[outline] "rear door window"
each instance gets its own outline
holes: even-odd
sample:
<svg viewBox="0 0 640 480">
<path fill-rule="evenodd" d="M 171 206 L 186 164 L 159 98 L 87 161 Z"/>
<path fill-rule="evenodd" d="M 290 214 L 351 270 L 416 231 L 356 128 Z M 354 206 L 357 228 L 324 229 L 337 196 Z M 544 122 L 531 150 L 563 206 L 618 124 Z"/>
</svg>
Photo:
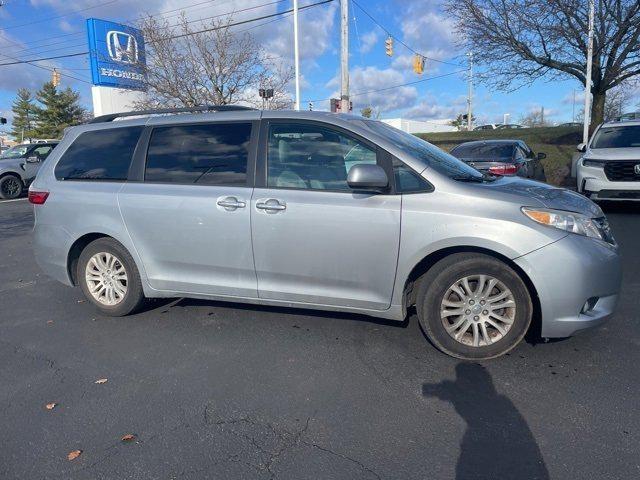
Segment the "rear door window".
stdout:
<svg viewBox="0 0 640 480">
<path fill-rule="evenodd" d="M 88 180 L 123 181 L 127 179 L 134 151 L 143 128 L 141 125 L 134 127 L 124 127 L 91 131 L 80 134 L 77 138 L 64 153 L 55 168 L 55 175 L 58 180 Z"/>
<path fill-rule="evenodd" d="M 193 184 L 232 186 L 245 186 L 247 182 L 247 168 L 249 153 L 249 147 L 252 127 L 251 123 L 217 123 L 213 124 L 181 125 L 154 128 L 148 148 L 144 181 L 162 183 Z"/>
</svg>

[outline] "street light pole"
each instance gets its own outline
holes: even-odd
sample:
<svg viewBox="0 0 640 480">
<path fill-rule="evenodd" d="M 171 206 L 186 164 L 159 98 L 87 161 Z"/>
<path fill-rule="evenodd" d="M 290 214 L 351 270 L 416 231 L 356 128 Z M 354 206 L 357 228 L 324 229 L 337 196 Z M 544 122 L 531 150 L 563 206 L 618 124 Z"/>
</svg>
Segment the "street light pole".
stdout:
<svg viewBox="0 0 640 480">
<path fill-rule="evenodd" d="M 350 105 L 349 96 L 349 82 L 348 59 L 348 51 L 349 47 L 348 42 L 348 0 L 340 0 L 341 4 L 341 82 L 340 113 L 348 113 Z"/>
<path fill-rule="evenodd" d="M 300 83 L 299 60 L 299 49 L 298 26 L 298 0 L 293 0 L 294 33 L 294 53 L 295 75 L 295 110 L 300 110 Z"/>
<path fill-rule="evenodd" d="M 591 115 L 591 95 L 592 73 L 593 42 L 594 30 L 594 11 L 595 9 L 594 0 L 589 0 L 589 15 L 588 26 L 589 24 L 588 37 L 587 62 L 585 80 L 584 116 L 583 135 L 583 143 L 588 143 L 589 139 L 589 127 Z"/>
</svg>

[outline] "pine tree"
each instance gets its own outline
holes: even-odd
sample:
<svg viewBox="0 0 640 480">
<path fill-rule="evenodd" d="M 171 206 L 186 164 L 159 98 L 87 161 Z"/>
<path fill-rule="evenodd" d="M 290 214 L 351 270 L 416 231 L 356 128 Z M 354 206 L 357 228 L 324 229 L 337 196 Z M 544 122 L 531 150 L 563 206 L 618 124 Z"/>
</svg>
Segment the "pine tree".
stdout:
<svg viewBox="0 0 640 480">
<path fill-rule="evenodd" d="M 12 104 L 12 109 L 13 115 L 11 135 L 17 140 L 20 141 L 31 139 L 33 135 L 33 129 L 36 111 L 36 109 L 31 92 L 28 89 L 22 88 L 18 90 L 16 98 Z"/>
<path fill-rule="evenodd" d="M 43 85 L 42 89 L 37 92 L 36 98 L 42 106 L 37 108 L 37 122 L 35 132 L 35 136 L 42 138 L 60 138 L 65 128 L 81 123 L 86 115 L 85 109 L 79 105 L 79 93 L 76 92 L 69 88 L 62 91 L 58 91 L 52 82 L 48 82 Z"/>
</svg>

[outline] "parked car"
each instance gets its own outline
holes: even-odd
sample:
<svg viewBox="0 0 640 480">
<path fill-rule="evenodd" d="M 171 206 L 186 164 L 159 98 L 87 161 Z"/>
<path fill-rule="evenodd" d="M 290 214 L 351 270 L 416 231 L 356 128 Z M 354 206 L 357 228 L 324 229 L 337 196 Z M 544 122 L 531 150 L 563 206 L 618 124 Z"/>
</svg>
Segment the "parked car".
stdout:
<svg viewBox="0 0 640 480">
<path fill-rule="evenodd" d="M 577 150 L 585 154 L 576 163 L 577 188 L 579 192 L 594 200 L 640 200 L 640 120 L 621 122 L 610 122 L 602 124 L 594 133 L 588 145 L 580 144 Z"/>
<path fill-rule="evenodd" d="M 635 111 L 637 112 L 632 112 L 626 113 L 622 115 L 615 120 L 619 121 L 625 121 L 640 120 L 640 111 Z"/>
<path fill-rule="evenodd" d="M 527 126 L 518 124 L 501 124 L 496 127 L 496 129 L 500 130 L 519 129 L 523 129 L 528 128 Z"/>
<path fill-rule="evenodd" d="M 497 125 L 495 124 L 484 124 L 486 125 L 481 125 L 477 126 L 473 129 L 474 131 L 493 130 L 497 128 Z"/>
<path fill-rule="evenodd" d="M 98 117 L 92 123 L 70 128 L 29 189 L 29 199 L 35 206 L 34 246 L 36 259 L 46 273 L 67 285 L 79 285 L 88 300 L 106 315 L 127 315 L 140 308 L 146 297 L 189 297 L 358 313 L 401 321 L 413 305 L 426 336 L 442 351 L 459 358 L 482 359 L 499 356 L 517 345 L 533 323 L 544 337 L 564 337 L 600 323 L 613 313 L 622 279 L 618 249 L 601 208 L 580 194 L 518 177 L 487 176 L 423 140 L 375 120 L 348 115 L 303 111 L 262 111 L 226 106 L 207 113 L 166 115 L 177 110 L 159 110 L 141 119 L 142 111 Z"/>
<path fill-rule="evenodd" d="M 547 180 L 541 160 L 546 158 L 546 154 L 542 153 L 535 154 L 531 148 L 522 140 L 484 140 L 463 143 L 453 148 L 450 153 L 457 158 L 480 171 L 496 175 L 518 176 L 543 181 Z"/>
<path fill-rule="evenodd" d="M 35 177 L 40 166 L 57 144 L 57 142 L 48 142 L 50 143 L 26 144 L 18 145 L 8 149 L 0 154 L 0 199 L 9 199 L 18 198 Z"/>
</svg>

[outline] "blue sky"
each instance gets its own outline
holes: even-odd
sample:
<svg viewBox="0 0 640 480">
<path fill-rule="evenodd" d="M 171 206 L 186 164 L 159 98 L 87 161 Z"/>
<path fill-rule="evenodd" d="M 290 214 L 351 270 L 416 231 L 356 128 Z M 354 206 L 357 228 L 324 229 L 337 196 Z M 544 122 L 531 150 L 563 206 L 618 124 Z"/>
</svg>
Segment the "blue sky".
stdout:
<svg viewBox="0 0 640 480">
<path fill-rule="evenodd" d="M 350 69 L 354 111 L 370 105 L 384 118 L 405 117 L 426 120 L 449 118 L 466 111 L 466 53 L 457 49 L 452 25 L 440 8 L 439 0 L 350 0 Z M 254 0 L 69 0 L 6 0 L 0 10 L 0 63 L 80 52 L 87 49 L 85 18 L 93 17 L 116 21 L 131 20 L 143 14 L 158 14 L 175 21 L 176 9 L 183 8 L 191 20 L 257 7 L 247 11 L 233 14 L 234 22 L 290 9 L 292 1 Z M 321 100 L 314 103 L 314 109 L 328 109 L 327 99 L 339 92 L 339 3 L 335 1 L 300 12 L 302 90 L 303 108 L 308 100 Z M 504 113 L 510 113 L 512 123 L 531 110 L 544 106 L 547 117 L 556 122 L 571 121 L 573 89 L 576 89 L 576 112 L 581 106 L 581 87 L 576 80 L 549 82 L 542 79 L 532 85 L 508 93 L 491 90 L 481 85 L 475 84 L 474 111 L 480 122 L 501 122 Z M 50 69 L 57 66 L 63 74 L 62 84 L 80 91 L 83 105 L 91 107 L 89 59 L 84 56 L 39 62 L 40 68 L 28 65 L 0 66 L 0 115 L 10 117 L 10 106 L 18 87 L 36 89 L 51 77 Z M 293 36 L 292 17 L 288 17 L 251 29 L 250 33 L 270 52 L 292 62 L 293 54 Z M 393 58 L 386 56 L 384 49 L 386 34 L 383 28 L 428 58 L 424 75 L 413 74 L 411 67 L 412 52 L 396 41 Z M 421 82 L 387 90 L 375 91 L 417 81 Z M 300 0 L 301 7 L 318 0 Z M 384 27 L 373 22 L 365 11 Z"/>
</svg>

